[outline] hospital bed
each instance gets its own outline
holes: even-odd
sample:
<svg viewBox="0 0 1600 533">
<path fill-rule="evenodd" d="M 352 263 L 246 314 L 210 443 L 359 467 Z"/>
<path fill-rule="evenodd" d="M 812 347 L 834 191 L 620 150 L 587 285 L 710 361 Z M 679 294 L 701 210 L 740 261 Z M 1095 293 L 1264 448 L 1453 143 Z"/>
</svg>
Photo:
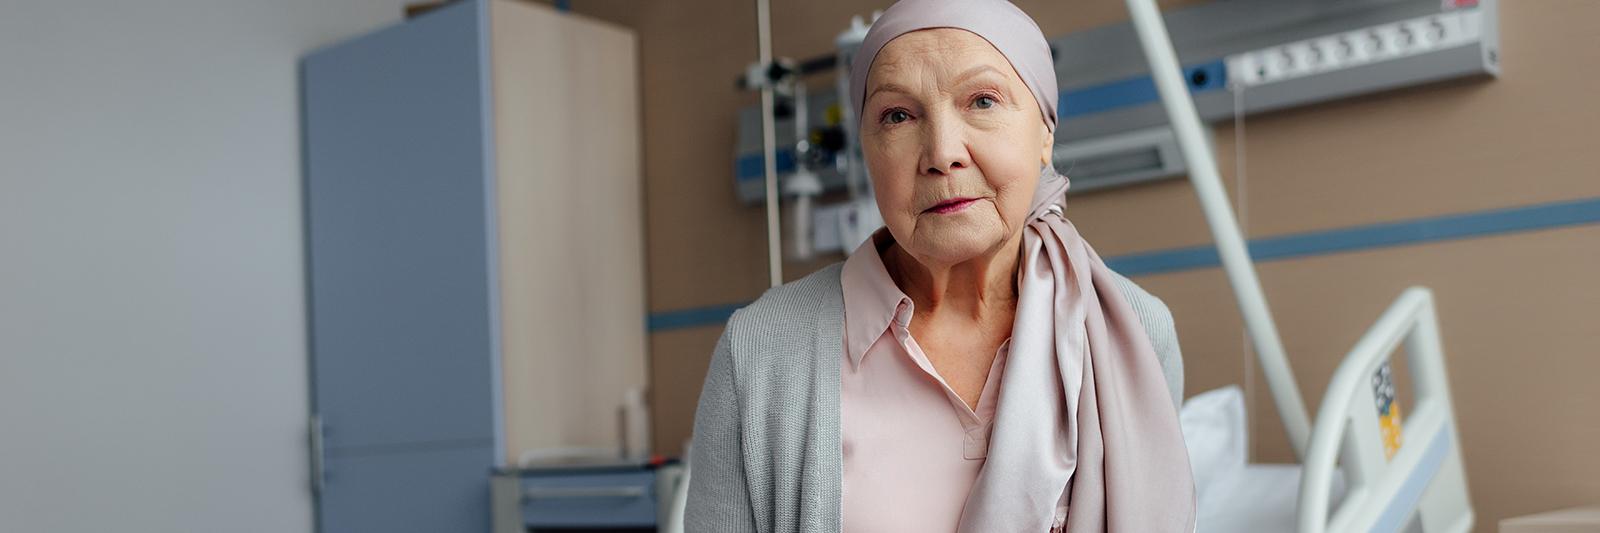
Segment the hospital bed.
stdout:
<svg viewBox="0 0 1600 533">
<path fill-rule="evenodd" d="M 1426 288 L 1415 287 L 1405 290 L 1345 357 L 1329 382 L 1301 465 L 1246 463 L 1243 395 L 1236 386 L 1205 392 L 1187 400 L 1180 414 L 1195 473 L 1199 507 L 1198 529 L 1201 533 L 1298 531 L 1304 533 L 1371 531 L 1469 532 L 1473 524 L 1431 295 Z M 1374 382 L 1398 347 L 1404 350 L 1415 398 L 1392 448 L 1383 432 L 1377 407 L 1385 401 Z"/>
<path fill-rule="evenodd" d="M 1202 503 L 1200 514 L 1244 526 L 1230 531 L 1298 531 L 1302 533 L 1377 531 L 1465 532 L 1471 529 L 1473 520 L 1431 292 L 1416 286 L 1403 291 L 1343 359 L 1326 388 L 1314 426 L 1310 422 L 1233 211 L 1220 180 L 1215 160 L 1184 81 L 1169 37 L 1154 0 L 1127 0 L 1130 14 L 1166 112 L 1187 163 L 1193 183 L 1276 406 L 1302 465 L 1245 465 L 1221 489 L 1228 495 L 1295 495 L 1292 508 L 1284 498 L 1212 498 Z M 1392 354 L 1403 345 L 1415 403 L 1407 421 L 1399 421 L 1395 390 L 1389 383 Z"/>
<path fill-rule="evenodd" d="M 1472 528 L 1474 517 L 1467 490 L 1454 412 L 1431 292 L 1422 286 L 1404 290 L 1344 357 L 1326 388 L 1314 425 L 1309 418 L 1226 192 L 1155 0 L 1125 0 L 1170 123 L 1174 131 L 1278 413 L 1301 465 L 1248 464 L 1245 459 L 1244 403 L 1236 387 L 1208 392 L 1190 399 L 1180 413 L 1196 476 L 1200 532 L 1466 532 Z M 1402 423 L 1392 375 L 1392 357 L 1402 347 L 1413 403 Z M 662 531 L 679 532 L 692 463 L 676 485 Z M 767 22 L 761 19 L 762 62 L 769 62 Z M 769 217 L 776 217 L 775 186 L 769 170 Z M 757 0 L 759 15 L 766 16 L 768 0 Z M 766 147 L 769 169 L 774 156 L 770 141 Z M 762 104 L 771 107 L 770 95 Z"/>
</svg>

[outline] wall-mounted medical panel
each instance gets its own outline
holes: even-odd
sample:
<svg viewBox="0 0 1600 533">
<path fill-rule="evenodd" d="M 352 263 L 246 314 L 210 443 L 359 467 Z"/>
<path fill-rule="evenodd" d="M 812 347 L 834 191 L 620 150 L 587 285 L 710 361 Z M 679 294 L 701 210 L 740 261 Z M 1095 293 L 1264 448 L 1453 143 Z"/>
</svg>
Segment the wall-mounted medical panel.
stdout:
<svg viewBox="0 0 1600 533">
<path fill-rule="evenodd" d="M 1227 0 L 1169 12 L 1164 16 L 1202 119 L 1218 120 L 1234 116 L 1234 97 L 1228 89 L 1243 89 L 1244 113 L 1287 108 L 1460 77 L 1499 74 L 1496 1 L 1380 0 Z M 1057 133 L 1058 144 L 1164 125 L 1166 119 L 1148 73 L 1147 63 L 1131 25 L 1119 24 L 1070 34 L 1052 40 L 1064 119 Z"/>
<path fill-rule="evenodd" d="M 1164 16 L 1201 119 L 1218 122 L 1253 113 L 1272 111 L 1451 79 L 1499 74 L 1496 0 L 1224 0 L 1169 12 Z M 1154 128 L 1166 128 L 1167 121 L 1131 24 L 1117 24 L 1062 36 L 1051 41 L 1061 93 L 1061 122 L 1057 132 L 1057 168 L 1108 169 L 1105 173 L 1079 171 L 1072 175 L 1076 183 L 1090 189 L 1181 174 L 1181 160 L 1169 165 L 1150 164 L 1122 170 L 1127 153 L 1160 154 L 1160 135 L 1136 135 Z"/>
<path fill-rule="evenodd" d="M 804 162 L 797 161 L 795 143 L 799 140 L 794 125 L 795 111 L 787 98 L 779 100 L 784 106 L 775 118 L 776 169 L 781 178 L 795 171 L 802 162 L 817 175 L 825 190 L 844 190 L 849 181 L 838 153 L 842 150 L 845 142 L 842 129 L 844 107 L 840 106 L 837 90 L 816 90 L 808 93 L 806 111 L 809 134 L 807 140 L 813 148 L 809 153 L 813 160 Z M 739 109 L 734 161 L 735 193 L 741 202 L 758 206 L 765 202 L 765 183 L 761 110 L 758 105 Z"/>
</svg>

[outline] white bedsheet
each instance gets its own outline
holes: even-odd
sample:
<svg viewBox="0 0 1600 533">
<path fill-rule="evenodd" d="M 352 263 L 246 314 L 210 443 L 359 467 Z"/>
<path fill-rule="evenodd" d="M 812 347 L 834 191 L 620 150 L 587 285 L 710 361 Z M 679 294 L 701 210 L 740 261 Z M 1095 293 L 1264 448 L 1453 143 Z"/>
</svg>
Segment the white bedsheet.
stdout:
<svg viewBox="0 0 1600 533">
<path fill-rule="evenodd" d="M 1236 386 L 1229 386 L 1200 394 L 1186 401 L 1180 413 L 1180 421 L 1189 451 L 1199 502 L 1197 528 L 1199 533 L 1269 533 L 1294 531 L 1301 469 L 1299 465 L 1248 464 L 1246 442 L 1248 437 L 1242 391 Z M 1342 493 L 1342 481 L 1336 476 L 1334 482 L 1335 501 Z"/>
</svg>

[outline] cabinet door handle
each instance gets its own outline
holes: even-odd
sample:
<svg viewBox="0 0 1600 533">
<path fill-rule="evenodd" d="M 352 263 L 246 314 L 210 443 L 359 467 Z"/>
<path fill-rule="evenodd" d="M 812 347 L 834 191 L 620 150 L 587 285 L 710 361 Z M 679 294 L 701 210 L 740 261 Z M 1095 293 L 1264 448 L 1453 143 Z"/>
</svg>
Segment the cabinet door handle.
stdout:
<svg viewBox="0 0 1600 533">
<path fill-rule="evenodd" d="M 309 424 L 311 464 L 311 488 L 314 494 L 320 494 L 324 488 L 325 481 L 324 446 L 324 430 L 320 415 L 312 415 Z"/>
</svg>

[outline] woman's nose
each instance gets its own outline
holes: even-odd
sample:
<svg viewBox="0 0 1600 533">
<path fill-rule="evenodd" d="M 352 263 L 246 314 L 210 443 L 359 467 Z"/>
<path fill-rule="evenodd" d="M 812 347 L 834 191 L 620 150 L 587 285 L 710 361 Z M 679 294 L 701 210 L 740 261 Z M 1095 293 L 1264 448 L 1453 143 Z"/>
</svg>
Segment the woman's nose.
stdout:
<svg viewBox="0 0 1600 533">
<path fill-rule="evenodd" d="M 963 129 L 958 122 L 944 117 L 932 116 L 924 120 L 924 147 L 920 166 L 924 174 L 931 176 L 947 176 L 957 169 L 972 166 L 971 157 L 965 145 Z"/>
</svg>

